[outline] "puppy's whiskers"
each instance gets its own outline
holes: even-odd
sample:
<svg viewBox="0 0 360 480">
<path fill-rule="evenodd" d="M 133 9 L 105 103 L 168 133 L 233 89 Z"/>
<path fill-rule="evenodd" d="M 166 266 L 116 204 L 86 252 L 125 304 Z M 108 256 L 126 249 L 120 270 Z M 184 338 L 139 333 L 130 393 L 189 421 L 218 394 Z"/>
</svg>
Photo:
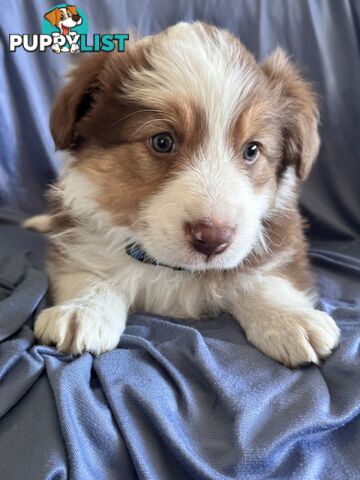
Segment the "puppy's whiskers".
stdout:
<svg viewBox="0 0 360 480">
<path fill-rule="evenodd" d="M 129 143 L 131 143 L 131 142 L 139 131 L 147 126 L 147 125 L 154 124 L 157 122 L 160 123 L 164 123 L 164 119 L 162 118 L 158 118 L 156 119 L 152 119 L 144 123 L 137 128 L 135 130 L 131 135 L 129 138 Z M 165 126 L 164 128 L 166 128 Z"/>
<path fill-rule="evenodd" d="M 113 126 L 130 118 L 135 115 L 142 113 L 161 113 L 161 111 L 153 109 L 140 109 L 142 110 L 137 110 L 129 114 L 122 117 L 111 124 L 111 126 Z"/>
</svg>

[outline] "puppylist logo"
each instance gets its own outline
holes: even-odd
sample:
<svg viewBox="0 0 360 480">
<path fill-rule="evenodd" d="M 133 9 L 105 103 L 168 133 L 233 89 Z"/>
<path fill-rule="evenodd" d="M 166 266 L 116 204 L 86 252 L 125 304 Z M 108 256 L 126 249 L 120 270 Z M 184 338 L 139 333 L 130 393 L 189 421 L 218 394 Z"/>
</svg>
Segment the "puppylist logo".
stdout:
<svg viewBox="0 0 360 480">
<path fill-rule="evenodd" d="M 129 34 L 94 34 L 91 39 L 88 33 L 88 21 L 83 11 L 75 5 L 59 4 L 44 14 L 42 22 L 42 34 L 9 34 L 9 48 L 10 52 L 15 52 L 18 48 L 22 48 L 28 52 L 43 52 L 50 48 L 54 52 L 58 54 L 66 52 L 74 53 L 81 52 L 111 52 L 115 50 L 119 52 L 125 52 L 125 43 L 129 38 Z"/>
</svg>

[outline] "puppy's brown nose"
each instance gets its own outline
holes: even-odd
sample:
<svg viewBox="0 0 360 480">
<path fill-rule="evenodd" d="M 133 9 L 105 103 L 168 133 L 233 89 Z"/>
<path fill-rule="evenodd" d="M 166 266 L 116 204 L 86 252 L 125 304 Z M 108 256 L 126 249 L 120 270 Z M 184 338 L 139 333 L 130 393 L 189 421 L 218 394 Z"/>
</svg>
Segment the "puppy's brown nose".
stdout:
<svg viewBox="0 0 360 480">
<path fill-rule="evenodd" d="M 72 18 L 75 22 L 78 22 L 80 20 L 80 16 L 78 15 L 73 15 Z"/>
<path fill-rule="evenodd" d="M 230 226 L 217 223 L 207 223 L 199 221 L 201 222 L 185 223 L 185 231 L 192 246 L 199 252 L 207 256 L 223 253 L 229 246 L 233 240 L 235 232 L 235 227 Z"/>
</svg>

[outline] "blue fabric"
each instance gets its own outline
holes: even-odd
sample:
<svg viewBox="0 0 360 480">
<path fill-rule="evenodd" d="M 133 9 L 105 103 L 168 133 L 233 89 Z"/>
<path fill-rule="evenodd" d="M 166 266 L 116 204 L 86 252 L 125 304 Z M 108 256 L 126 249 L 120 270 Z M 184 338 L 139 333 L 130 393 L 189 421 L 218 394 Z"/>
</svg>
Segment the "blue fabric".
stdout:
<svg viewBox="0 0 360 480">
<path fill-rule="evenodd" d="M 75 3 L 87 13 L 91 32 L 127 31 L 131 25 L 145 34 L 156 32 L 180 20 L 202 19 L 231 30 L 261 59 L 279 43 L 293 55 L 322 97 L 322 147 L 316 168 L 303 189 L 303 207 L 310 221 L 311 257 L 319 288 L 322 308 L 334 316 L 342 330 L 341 346 L 321 367 L 311 366 L 291 371 L 265 356 L 247 342 L 239 325 L 226 314 L 212 320 L 191 320 L 184 322 L 142 313 L 133 315 L 117 349 L 94 359 L 89 353 L 79 357 L 65 356 L 50 348 L 35 344 L 32 328 L 35 315 L 48 303 L 44 264 L 46 241 L 40 234 L 21 230 L 17 223 L 25 214 L 43 211 L 45 185 L 54 178 L 60 166 L 47 125 L 49 108 L 67 65 L 68 56 L 52 54 L 9 53 L 3 48 L 0 84 L 0 480 L 85 479 L 167 480 L 294 479 L 299 480 L 358 479 L 360 475 L 360 298 L 359 191 L 360 157 L 357 141 L 360 118 L 360 30 L 360 2 L 353 1 L 230 0 L 226 1 L 101 1 L 90 0 Z M 0 16 L 0 38 L 6 44 L 9 33 L 40 32 L 43 14 L 58 2 L 14 0 L 6 3 L 6 14 Z"/>
</svg>

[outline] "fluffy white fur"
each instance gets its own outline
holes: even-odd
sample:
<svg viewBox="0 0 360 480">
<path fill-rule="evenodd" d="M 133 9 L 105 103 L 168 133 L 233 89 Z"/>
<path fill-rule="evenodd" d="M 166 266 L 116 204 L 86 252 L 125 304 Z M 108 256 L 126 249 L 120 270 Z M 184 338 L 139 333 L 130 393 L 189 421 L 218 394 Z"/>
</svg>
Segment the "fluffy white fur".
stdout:
<svg viewBox="0 0 360 480">
<path fill-rule="evenodd" d="M 175 96 L 186 99 L 196 98 L 197 102 L 205 108 L 212 135 L 213 142 L 219 141 L 219 148 L 223 141 L 223 134 L 227 129 L 235 114 L 256 84 L 255 61 L 241 45 L 243 53 L 247 55 L 247 61 L 240 61 L 239 46 L 229 42 L 230 34 L 223 30 L 216 30 L 214 38 L 210 38 L 202 24 L 197 23 L 195 28 L 190 24 L 183 22 L 168 29 L 166 33 L 167 37 L 165 41 L 158 45 L 151 55 L 149 59 L 153 66 L 153 70 L 133 70 L 130 81 L 124 84 L 127 97 L 142 102 L 150 107 L 158 108 L 162 105 L 166 107 L 167 101 Z"/>
<path fill-rule="evenodd" d="M 143 215 L 148 221 L 142 239 L 143 246 L 148 253 L 163 263 L 173 265 L 182 265 L 186 263 L 187 268 L 192 270 L 225 269 L 237 266 L 256 245 L 262 241 L 261 230 L 261 220 L 269 207 L 271 193 L 265 190 L 260 194 L 255 192 L 248 178 L 236 168 L 235 162 L 231 161 L 231 154 L 225 146 L 223 137 L 220 147 L 216 141 L 209 142 L 208 151 L 204 151 L 202 157 L 193 162 L 191 166 L 173 181 L 169 182 L 143 209 Z M 214 256 L 207 261 L 202 254 L 193 250 L 185 241 L 183 228 L 184 222 L 194 221 L 199 218 L 219 219 L 228 225 L 236 226 L 235 240 L 223 254 Z M 214 159 L 209 163 L 208 158 Z M 176 215 L 172 214 L 176 208 Z"/>
</svg>

